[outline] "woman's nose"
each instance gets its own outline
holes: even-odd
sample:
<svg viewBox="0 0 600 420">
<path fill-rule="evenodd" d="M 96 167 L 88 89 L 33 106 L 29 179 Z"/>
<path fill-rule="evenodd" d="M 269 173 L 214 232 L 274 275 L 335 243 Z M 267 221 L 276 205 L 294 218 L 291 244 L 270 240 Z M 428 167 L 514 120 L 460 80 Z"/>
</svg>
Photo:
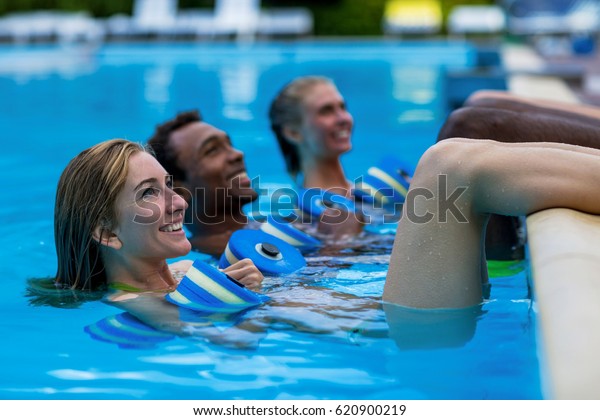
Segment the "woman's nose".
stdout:
<svg viewBox="0 0 600 420">
<path fill-rule="evenodd" d="M 351 123 L 353 122 L 353 118 L 352 116 L 347 109 L 343 108 L 339 108 L 336 114 L 338 120 L 341 121 Z"/>
<path fill-rule="evenodd" d="M 187 209 L 188 205 L 185 199 L 180 195 L 171 190 L 171 196 L 167 198 L 171 205 L 166 210 L 173 214 L 179 211 L 184 211 Z"/>
</svg>

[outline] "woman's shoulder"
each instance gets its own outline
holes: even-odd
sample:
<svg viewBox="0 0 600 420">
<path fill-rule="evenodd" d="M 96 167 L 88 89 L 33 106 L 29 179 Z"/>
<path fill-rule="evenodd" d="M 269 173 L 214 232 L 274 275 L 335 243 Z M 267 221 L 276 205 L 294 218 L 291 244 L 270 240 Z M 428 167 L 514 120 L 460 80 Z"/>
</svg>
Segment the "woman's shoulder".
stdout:
<svg viewBox="0 0 600 420">
<path fill-rule="evenodd" d="M 109 303 L 115 303 L 127 301 L 140 297 L 140 292 L 135 292 L 119 290 L 114 290 L 104 295 L 104 300 Z"/>
<path fill-rule="evenodd" d="M 192 265 L 194 261 L 190 259 L 183 259 L 185 260 L 180 260 L 170 263 L 169 266 L 170 270 L 174 273 L 181 272 L 186 273 Z"/>
<path fill-rule="evenodd" d="M 104 298 L 107 302 L 115 303 L 127 301 L 140 297 L 142 295 L 149 295 L 153 293 L 164 293 L 164 291 L 157 291 L 147 292 L 133 289 L 133 288 L 118 287 L 114 283 L 109 293 Z M 178 260 L 169 264 L 169 268 L 173 276 L 178 283 L 183 277 L 192 265 L 194 261 L 192 260 L 185 260 Z"/>
</svg>

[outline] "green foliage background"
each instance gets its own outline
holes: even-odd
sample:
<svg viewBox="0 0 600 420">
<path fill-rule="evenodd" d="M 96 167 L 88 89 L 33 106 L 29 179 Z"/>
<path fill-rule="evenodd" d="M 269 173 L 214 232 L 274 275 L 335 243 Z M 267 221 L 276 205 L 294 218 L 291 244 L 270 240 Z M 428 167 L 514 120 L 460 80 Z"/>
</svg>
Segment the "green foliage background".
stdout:
<svg viewBox="0 0 600 420">
<path fill-rule="evenodd" d="M 314 34 L 318 36 L 373 36 L 382 34 L 381 21 L 387 0 L 262 0 L 262 7 L 307 7 L 313 12 L 315 25 Z M 13 12 L 39 10 L 89 11 L 92 16 L 99 17 L 107 17 L 118 13 L 125 14 L 131 14 L 134 0 L 0 0 L 0 15 Z M 494 0 L 441 0 L 445 16 L 453 6 L 459 4 L 493 4 Z M 179 7 L 183 9 L 190 8 L 214 8 L 214 0 L 178 0 Z"/>
</svg>

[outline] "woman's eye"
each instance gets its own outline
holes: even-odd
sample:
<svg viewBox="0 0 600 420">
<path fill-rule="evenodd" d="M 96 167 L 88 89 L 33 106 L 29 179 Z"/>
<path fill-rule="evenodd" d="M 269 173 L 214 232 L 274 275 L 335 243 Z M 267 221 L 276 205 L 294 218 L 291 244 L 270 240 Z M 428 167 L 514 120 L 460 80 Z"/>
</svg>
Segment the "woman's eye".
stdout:
<svg viewBox="0 0 600 420">
<path fill-rule="evenodd" d="M 320 115 L 328 115 L 333 113 L 334 111 L 333 107 L 328 107 L 330 106 L 326 107 L 325 107 L 320 110 Z"/>
<path fill-rule="evenodd" d="M 142 198 L 144 198 L 158 195 L 159 192 L 158 189 L 151 187 L 147 188 L 142 191 Z"/>
</svg>

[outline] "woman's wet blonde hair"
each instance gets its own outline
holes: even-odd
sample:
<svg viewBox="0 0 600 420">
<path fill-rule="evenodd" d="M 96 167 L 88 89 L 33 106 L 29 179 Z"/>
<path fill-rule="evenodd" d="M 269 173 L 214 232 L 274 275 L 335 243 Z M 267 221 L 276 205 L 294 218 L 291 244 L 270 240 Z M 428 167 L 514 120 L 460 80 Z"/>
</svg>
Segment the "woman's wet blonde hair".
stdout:
<svg viewBox="0 0 600 420">
<path fill-rule="evenodd" d="M 295 179 L 301 170 L 301 165 L 300 156 L 298 151 L 296 145 L 287 140 L 283 132 L 284 126 L 299 126 L 302 122 L 303 112 L 301 106 L 306 93 L 316 85 L 327 84 L 335 86 L 334 82 L 330 79 L 322 76 L 304 76 L 295 79 L 283 87 L 273 100 L 270 107 L 269 116 L 272 130 L 276 137 L 284 158 L 288 173 Z"/>
<path fill-rule="evenodd" d="M 130 157 L 135 153 L 147 151 L 143 145 L 123 139 L 112 139 L 85 150 L 71 160 L 61 175 L 57 188 L 54 217 L 54 228 L 58 267 L 56 278 L 56 284 L 61 287 L 83 290 L 95 290 L 106 285 L 106 277 L 98 243 L 93 237 L 94 228 L 101 226 L 103 231 L 110 232 L 117 218 L 115 210 L 115 202 L 127 179 Z"/>
</svg>

